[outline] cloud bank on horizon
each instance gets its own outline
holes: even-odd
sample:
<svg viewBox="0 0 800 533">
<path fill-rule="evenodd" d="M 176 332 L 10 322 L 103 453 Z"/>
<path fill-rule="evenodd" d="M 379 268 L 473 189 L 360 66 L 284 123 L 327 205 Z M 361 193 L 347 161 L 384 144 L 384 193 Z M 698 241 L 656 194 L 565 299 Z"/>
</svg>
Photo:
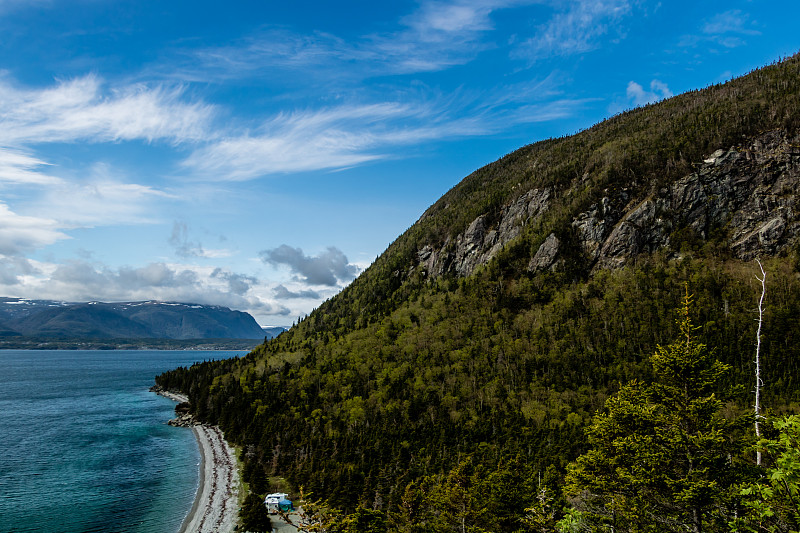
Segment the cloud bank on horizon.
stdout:
<svg viewBox="0 0 800 533">
<path fill-rule="evenodd" d="M 580 130 L 612 114 L 739 75 L 800 49 L 800 38 L 792 24 L 800 10 L 795 2 L 600 0 L 428 0 L 374 4 L 365 2 L 221 6 L 213 2 L 81 2 L 0 2 L 0 231 L 0 295 L 65 300 L 168 300 L 223 305 L 253 313 L 262 325 L 287 325 L 345 287 L 437 198 L 471 171 L 526 143 Z"/>
</svg>

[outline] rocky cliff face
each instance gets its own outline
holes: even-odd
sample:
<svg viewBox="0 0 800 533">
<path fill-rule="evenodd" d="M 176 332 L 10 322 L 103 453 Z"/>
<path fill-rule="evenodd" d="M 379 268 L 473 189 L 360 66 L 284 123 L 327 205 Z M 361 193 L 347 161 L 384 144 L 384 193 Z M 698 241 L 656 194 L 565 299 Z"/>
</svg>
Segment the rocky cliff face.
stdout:
<svg viewBox="0 0 800 533">
<path fill-rule="evenodd" d="M 596 269 L 621 266 L 640 253 L 652 252 L 671 243 L 671 236 L 681 230 L 688 230 L 705 240 L 715 231 L 722 231 L 726 245 L 734 256 L 743 260 L 777 254 L 797 237 L 800 226 L 797 215 L 797 191 L 800 184 L 800 140 L 797 136 L 790 138 L 783 132 L 775 131 L 761 135 L 744 146 L 719 149 L 698 165 L 697 171 L 641 200 L 629 203 L 613 224 L 613 229 L 603 235 L 596 254 Z M 586 239 L 585 246 L 590 248 L 592 241 Z"/>
<path fill-rule="evenodd" d="M 542 216 L 549 208 L 550 190 L 534 189 L 526 192 L 502 208 L 498 221 L 492 227 L 487 223 L 488 215 L 481 215 L 472 222 L 466 230 L 454 239 L 448 238 L 441 247 L 436 248 L 429 244 L 418 251 L 417 256 L 420 264 L 430 276 L 438 277 L 446 273 L 454 273 L 460 276 L 467 276 L 473 272 L 476 267 L 485 265 L 506 245 L 519 236 L 523 227 Z"/>
<path fill-rule="evenodd" d="M 778 130 L 764 133 L 740 146 L 723 147 L 696 164 L 696 171 L 656 190 L 634 193 L 630 187 L 607 192 L 586 210 L 576 215 L 571 223 L 586 256 L 595 269 L 621 267 L 639 254 L 651 253 L 670 245 L 675 253 L 680 252 L 677 240 L 683 238 L 708 239 L 713 234 L 722 239 L 734 257 L 744 260 L 776 254 L 793 243 L 800 232 L 797 193 L 800 186 L 800 136 Z M 466 230 L 437 247 L 427 244 L 417 251 L 418 262 L 429 275 L 436 277 L 446 274 L 468 276 L 478 267 L 486 264 L 505 246 L 521 236 L 522 228 L 539 220 L 554 203 L 556 196 L 568 196 L 570 191 L 555 192 L 549 189 L 531 189 L 505 205 L 494 223 L 489 224 L 488 213 L 477 217 Z M 531 255 L 528 270 L 558 269 L 560 264 L 560 240 L 551 232 Z"/>
</svg>

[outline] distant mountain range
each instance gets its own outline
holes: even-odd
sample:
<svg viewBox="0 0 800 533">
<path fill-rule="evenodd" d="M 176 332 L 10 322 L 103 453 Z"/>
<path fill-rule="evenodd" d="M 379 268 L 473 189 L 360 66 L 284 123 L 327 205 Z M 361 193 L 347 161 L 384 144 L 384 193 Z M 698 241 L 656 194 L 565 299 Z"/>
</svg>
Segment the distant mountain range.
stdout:
<svg viewBox="0 0 800 533">
<path fill-rule="evenodd" d="M 288 328 L 281 326 L 268 326 L 262 328 L 265 336 L 269 338 L 273 338 L 288 330 Z"/>
<path fill-rule="evenodd" d="M 260 339 L 277 335 L 273 328 L 262 329 L 250 314 L 225 307 L 184 303 L 151 301 L 114 303 L 94 302 L 77 303 L 48 300 L 31 300 L 19 298 L 0 297 L 0 337 L 36 337 L 59 338 L 113 339 Z"/>
</svg>

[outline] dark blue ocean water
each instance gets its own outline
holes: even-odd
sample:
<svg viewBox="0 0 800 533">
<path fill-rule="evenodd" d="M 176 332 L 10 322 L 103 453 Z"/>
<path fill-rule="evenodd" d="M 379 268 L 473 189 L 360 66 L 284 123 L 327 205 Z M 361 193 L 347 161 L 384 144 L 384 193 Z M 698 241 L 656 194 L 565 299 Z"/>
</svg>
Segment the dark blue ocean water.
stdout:
<svg viewBox="0 0 800 533">
<path fill-rule="evenodd" d="M 0 355 L 0 532 L 177 532 L 193 501 L 198 481 L 199 452 L 191 429 L 169 427 L 165 422 L 174 416 L 174 402 L 148 391 L 158 373 L 198 361 L 227 358 L 245 352 L 173 351 L 33 351 L 1 350 Z"/>
</svg>

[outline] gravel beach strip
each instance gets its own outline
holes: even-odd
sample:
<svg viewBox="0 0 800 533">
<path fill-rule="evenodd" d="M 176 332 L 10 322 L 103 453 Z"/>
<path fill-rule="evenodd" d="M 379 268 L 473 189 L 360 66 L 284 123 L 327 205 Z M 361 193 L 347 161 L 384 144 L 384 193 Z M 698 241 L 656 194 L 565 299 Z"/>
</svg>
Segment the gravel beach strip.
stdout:
<svg viewBox="0 0 800 533">
<path fill-rule="evenodd" d="M 239 482 L 233 450 L 224 439 L 219 427 L 199 425 L 193 428 L 202 456 L 200 480 L 194 503 L 181 528 L 179 533 L 224 533 L 231 532 L 237 523 L 238 505 L 238 490 Z"/>
<path fill-rule="evenodd" d="M 228 533 L 233 531 L 237 523 L 239 503 L 238 499 L 239 483 L 239 475 L 236 465 L 235 452 L 225 439 L 219 427 L 206 425 L 194 425 L 192 429 L 195 435 L 200 452 L 201 458 L 198 486 L 193 505 L 183 522 L 179 533 Z M 183 394 L 161 390 L 153 391 L 179 403 L 187 402 L 188 398 Z"/>
</svg>

